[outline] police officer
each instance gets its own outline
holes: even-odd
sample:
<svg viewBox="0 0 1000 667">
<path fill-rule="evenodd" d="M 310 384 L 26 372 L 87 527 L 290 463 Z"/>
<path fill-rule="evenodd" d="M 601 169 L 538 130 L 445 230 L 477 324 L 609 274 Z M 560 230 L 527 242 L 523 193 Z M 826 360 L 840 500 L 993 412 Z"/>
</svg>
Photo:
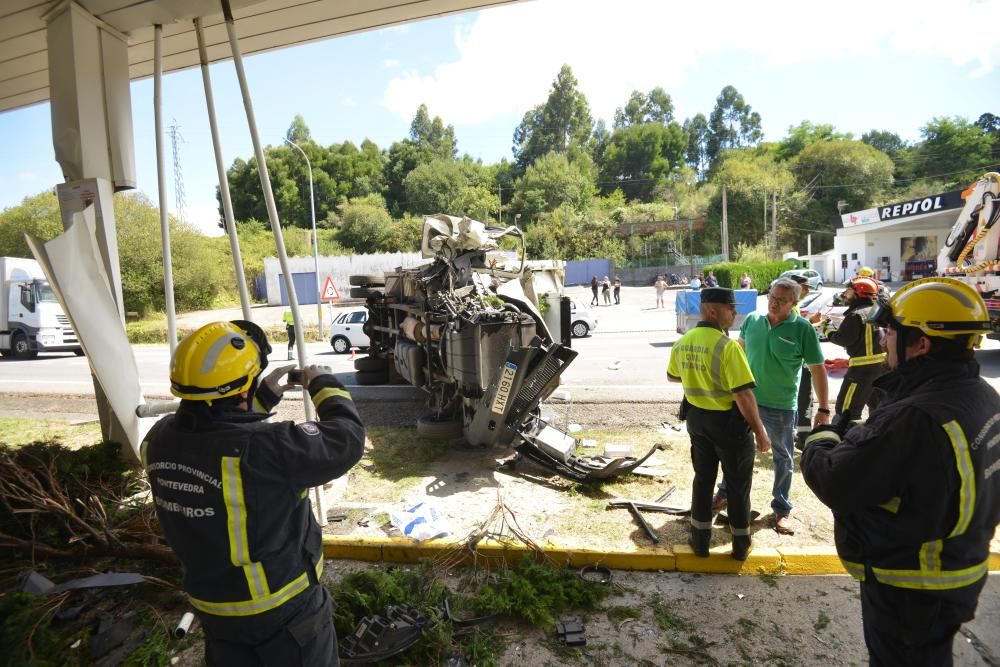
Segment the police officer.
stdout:
<svg viewBox="0 0 1000 667">
<path fill-rule="evenodd" d="M 868 317 L 878 295 L 878 285 L 872 278 L 858 276 L 845 291 L 844 300 L 848 307 L 838 328 L 832 328 L 828 320 L 824 322 L 824 332 L 830 341 L 845 348 L 849 358 L 849 366 L 836 401 L 835 413 L 848 421 L 860 419 L 863 407 L 867 404 L 871 413 L 877 405 L 877 394 L 873 392 L 873 382 L 883 374 L 886 354 L 881 349 L 882 330 Z"/>
<path fill-rule="evenodd" d="M 669 381 L 682 383 L 688 405 L 686 419 L 691 442 L 691 457 L 695 475 L 693 482 L 689 542 L 696 556 L 707 557 L 711 538 L 713 490 L 720 462 L 729 487 L 729 520 L 733 537 L 732 558 L 741 561 L 747 559 L 751 544 L 749 528 L 750 490 L 754 459 L 754 435 L 760 452 L 770 450 L 770 441 L 758 414 L 757 405 L 751 390 L 755 385 L 743 348 L 726 334 L 736 316 L 734 291 L 724 288 L 706 288 L 701 291 L 701 321 L 672 346 L 668 369 Z"/>
<path fill-rule="evenodd" d="M 876 380 L 876 386 L 887 390 L 877 411 L 863 424 L 819 427 L 809 438 L 800 464 L 807 484 L 834 513 L 836 546 L 844 566 L 860 583 L 864 635 L 872 665 L 952 665 L 952 640 L 961 623 L 972 619 L 988 572 L 989 544 L 1000 518 L 1000 447 L 991 445 L 1000 439 L 1000 397 L 980 376 L 973 348 L 991 327 L 989 314 L 980 295 L 968 285 L 950 278 L 927 278 L 910 283 L 877 309 L 876 321 L 888 327 L 883 342 L 890 372 Z"/>
<path fill-rule="evenodd" d="M 140 447 L 163 533 L 185 568 L 182 585 L 203 626 L 206 638 L 206 660 L 209 665 L 337 665 L 338 661 L 330 595 L 318 581 L 323 565 L 321 534 L 307 498 L 307 490 L 344 474 L 361 458 L 366 433 L 349 394 L 325 366 L 308 366 L 302 374 L 320 420 L 301 424 L 265 421 L 285 390 L 293 386 L 280 380 L 293 366 L 281 367 L 262 379 L 270 347 L 262 330 L 250 321 L 208 323 L 180 342 L 170 365 L 171 392 L 182 400 L 177 412 L 158 421 Z"/>
<path fill-rule="evenodd" d="M 287 349 L 288 354 L 287 359 L 292 361 L 295 342 L 295 324 L 293 314 L 291 310 L 287 310 L 283 312 L 282 318 L 286 328 L 286 332 L 288 340 Z"/>
</svg>

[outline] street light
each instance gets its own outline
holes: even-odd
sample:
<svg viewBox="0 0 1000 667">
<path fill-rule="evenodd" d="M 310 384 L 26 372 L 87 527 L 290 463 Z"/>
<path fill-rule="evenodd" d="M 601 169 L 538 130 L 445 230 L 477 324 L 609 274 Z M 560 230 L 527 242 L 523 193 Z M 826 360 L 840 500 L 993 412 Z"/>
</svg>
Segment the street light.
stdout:
<svg viewBox="0 0 1000 667">
<path fill-rule="evenodd" d="M 316 303 L 317 311 L 319 336 L 320 340 L 324 340 L 323 327 L 322 309 L 318 263 L 318 243 L 316 227 L 315 204 L 313 188 L 313 180 L 311 164 L 306 154 L 301 147 L 287 138 L 283 140 L 300 152 L 307 163 L 309 182 L 313 247 Z"/>
</svg>

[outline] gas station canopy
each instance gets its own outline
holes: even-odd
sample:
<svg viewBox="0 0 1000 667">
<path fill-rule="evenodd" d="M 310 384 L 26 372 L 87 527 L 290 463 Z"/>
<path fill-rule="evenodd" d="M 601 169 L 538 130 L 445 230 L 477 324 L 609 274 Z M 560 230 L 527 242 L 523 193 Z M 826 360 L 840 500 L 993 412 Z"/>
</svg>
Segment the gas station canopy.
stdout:
<svg viewBox="0 0 1000 667">
<path fill-rule="evenodd" d="M 212 62 L 229 59 L 231 55 L 220 3 L 209 0 L 34 0 L 5 0 L 0 5 L 0 112 L 49 100 L 49 57 L 47 45 L 46 17 L 70 3 L 78 5 L 107 28 L 120 34 L 127 43 L 129 78 L 133 80 L 152 76 L 154 64 L 154 24 L 163 24 L 163 71 L 168 72 L 199 66 L 199 56 L 192 20 L 201 16 L 207 47 L 208 59 Z M 230 0 L 243 54 L 247 55 L 378 28 L 480 8 L 510 4 L 517 0 Z"/>
</svg>

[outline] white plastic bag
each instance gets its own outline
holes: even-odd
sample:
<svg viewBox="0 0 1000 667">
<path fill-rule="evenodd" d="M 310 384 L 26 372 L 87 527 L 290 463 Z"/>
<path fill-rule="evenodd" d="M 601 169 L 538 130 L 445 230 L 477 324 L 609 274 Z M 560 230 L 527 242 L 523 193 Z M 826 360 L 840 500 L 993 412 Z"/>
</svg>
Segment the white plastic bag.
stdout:
<svg viewBox="0 0 1000 667">
<path fill-rule="evenodd" d="M 444 524 L 441 516 L 436 509 L 424 503 L 421 503 L 409 509 L 401 511 L 389 511 L 391 524 L 405 535 L 417 541 L 422 541 L 447 536 L 449 532 Z"/>
</svg>

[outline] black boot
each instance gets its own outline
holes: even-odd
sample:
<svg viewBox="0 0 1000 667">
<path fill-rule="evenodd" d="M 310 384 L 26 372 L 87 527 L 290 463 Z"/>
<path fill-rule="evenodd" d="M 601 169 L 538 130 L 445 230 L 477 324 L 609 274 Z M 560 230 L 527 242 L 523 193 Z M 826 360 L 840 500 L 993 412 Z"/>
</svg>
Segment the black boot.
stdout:
<svg viewBox="0 0 1000 667">
<path fill-rule="evenodd" d="M 747 558 L 751 550 L 751 537 L 748 535 L 743 535 L 739 536 L 734 536 L 732 544 L 732 559 L 739 561 L 745 561 Z"/>
<path fill-rule="evenodd" d="M 711 536 L 711 531 L 692 528 L 690 533 L 688 542 L 696 556 L 706 559 L 709 555 L 709 547 Z"/>
</svg>

